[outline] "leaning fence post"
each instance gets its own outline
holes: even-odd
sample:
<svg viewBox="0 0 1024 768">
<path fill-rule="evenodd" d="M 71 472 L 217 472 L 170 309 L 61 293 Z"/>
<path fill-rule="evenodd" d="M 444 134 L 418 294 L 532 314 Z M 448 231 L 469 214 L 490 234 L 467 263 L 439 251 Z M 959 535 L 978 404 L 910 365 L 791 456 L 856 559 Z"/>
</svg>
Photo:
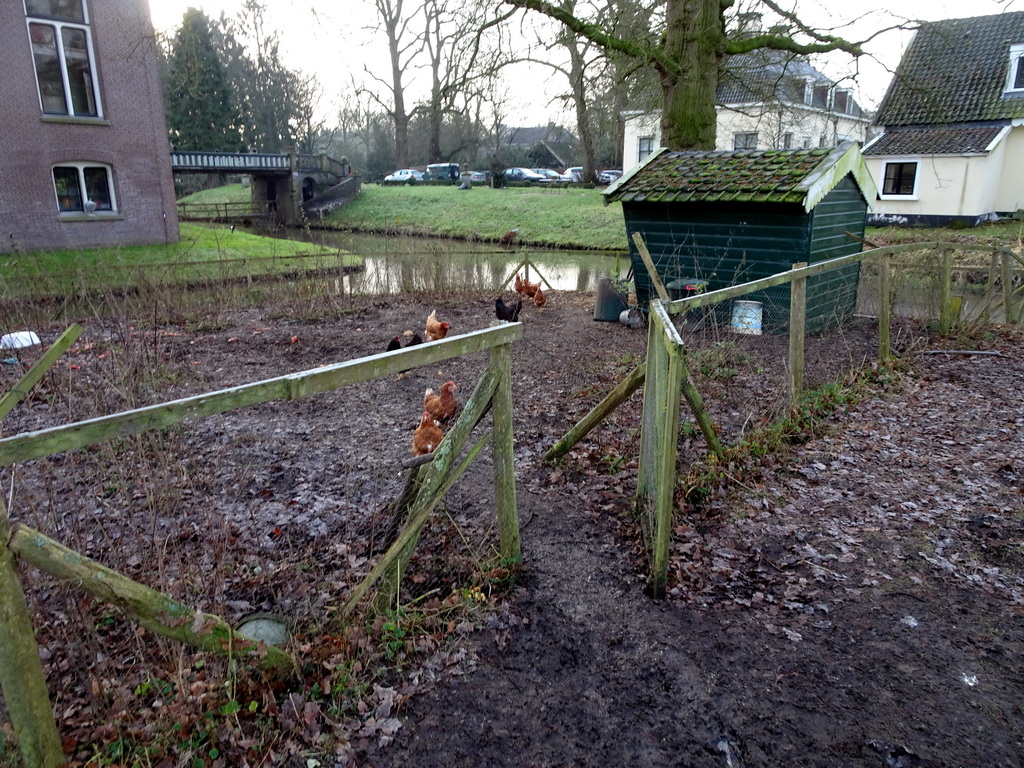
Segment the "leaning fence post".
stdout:
<svg viewBox="0 0 1024 768">
<path fill-rule="evenodd" d="M 73 323 L 50 347 L 36 362 L 15 386 L 0 398 L 0 419 L 6 417 L 10 412 L 29 392 L 32 388 L 56 363 L 60 357 L 78 338 L 84 331 L 83 326 Z"/>
<path fill-rule="evenodd" d="M 511 378 L 511 344 L 504 344 L 491 349 L 491 365 L 497 373 L 497 381 L 492 399 L 493 434 L 492 443 L 492 458 L 501 554 L 506 561 L 520 560 L 521 556 L 521 545 L 515 486 Z"/>
<path fill-rule="evenodd" d="M 803 392 L 806 303 L 806 291 L 807 279 L 804 275 L 793 279 L 791 283 L 790 311 L 789 356 L 789 395 L 790 405 L 794 407 L 799 404 Z M 807 266 L 806 262 L 802 262 L 791 265 L 794 270 Z"/>
<path fill-rule="evenodd" d="M 0 685 L 8 713 L 16 734 L 24 763 L 30 768 L 47 768 L 64 765 L 65 761 L 60 738 L 55 722 L 36 643 L 30 614 L 16 569 L 14 553 L 6 546 L 11 534 L 8 511 L 0 499 Z"/>
<path fill-rule="evenodd" d="M 982 313 L 980 318 L 983 325 L 988 325 L 991 320 L 991 310 L 994 297 L 994 287 L 998 269 L 999 259 L 998 252 L 994 251 L 991 256 L 984 297 Z"/>
<path fill-rule="evenodd" d="M 890 253 L 884 253 L 879 258 L 880 285 L 879 290 L 880 303 L 879 308 L 879 359 L 883 362 L 889 359 L 891 352 L 890 330 L 891 320 L 891 257 Z"/>
<path fill-rule="evenodd" d="M 580 421 L 575 425 L 545 454 L 544 459 L 548 461 L 558 458 L 569 452 L 579 441 L 613 412 L 620 405 L 626 400 L 640 387 L 644 385 L 646 374 L 646 362 L 642 362 Z"/>
</svg>

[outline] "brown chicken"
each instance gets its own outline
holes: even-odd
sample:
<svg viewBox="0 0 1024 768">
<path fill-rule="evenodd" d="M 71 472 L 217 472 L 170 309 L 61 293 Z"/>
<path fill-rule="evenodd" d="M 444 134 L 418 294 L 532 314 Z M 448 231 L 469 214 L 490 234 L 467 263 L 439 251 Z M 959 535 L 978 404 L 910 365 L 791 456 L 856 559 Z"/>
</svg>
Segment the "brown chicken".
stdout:
<svg viewBox="0 0 1024 768">
<path fill-rule="evenodd" d="M 533 295 L 534 302 L 536 307 L 541 307 L 545 305 L 547 300 L 546 297 L 538 284 L 536 291 Z"/>
<path fill-rule="evenodd" d="M 458 409 L 458 403 L 453 393 L 458 389 L 454 381 L 447 381 L 441 388 L 440 394 L 436 394 L 432 388 L 426 389 L 424 397 L 424 409 L 430 413 L 437 421 L 444 422 L 452 418 Z"/>
<path fill-rule="evenodd" d="M 522 279 L 518 273 L 517 273 L 515 277 L 514 285 L 516 292 L 524 295 L 530 298 L 534 297 L 536 291 L 540 289 L 540 283 L 531 283 Z"/>
<path fill-rule="evenodd" d="M 431 453 L 437 448 L 444 436 L 439 424 L 429 412 L 424 409 L 419 426 L 415 430 L 412 443 L 412 451 L 414 456 L 419 456 Z"/>
<path fill-rule="evenodd" d="M 450 323 L 438 321 L 436 317 L 436 310 L 433 310 L 427 318 L 425 328 L 426 341 L 434 341 L 442 339 L 446 336 L 450 327 Z"/>
</svg>

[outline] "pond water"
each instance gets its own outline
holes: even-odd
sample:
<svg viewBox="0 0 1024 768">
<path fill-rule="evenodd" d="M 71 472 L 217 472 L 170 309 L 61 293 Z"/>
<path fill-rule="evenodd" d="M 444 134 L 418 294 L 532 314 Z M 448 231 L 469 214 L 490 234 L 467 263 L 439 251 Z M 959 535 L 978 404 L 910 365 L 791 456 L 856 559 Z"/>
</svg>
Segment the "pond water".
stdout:
<svg viewBox="0 0 1024 768">
<path fill-rule="evenodd" d="M 386 294 L 446 290 L 496 290 L 510 279 L 517 267 L 522 275 L 535 282 L 540 277 L 555 290 L 594 292 L 599 278 L 620 273 L 624 276 L 631 266 L 627 253 L 555 250 L 432 238 L 368 235 L 330 231 L 292 229 L 284 232 L 279 236 L 346 250 L 363 258 L 363 269 L 341 277 L 344 292 L 358 294 Z M 527 258 L 530 262 L 528 270 L 522 267 Z"/>
</svg>

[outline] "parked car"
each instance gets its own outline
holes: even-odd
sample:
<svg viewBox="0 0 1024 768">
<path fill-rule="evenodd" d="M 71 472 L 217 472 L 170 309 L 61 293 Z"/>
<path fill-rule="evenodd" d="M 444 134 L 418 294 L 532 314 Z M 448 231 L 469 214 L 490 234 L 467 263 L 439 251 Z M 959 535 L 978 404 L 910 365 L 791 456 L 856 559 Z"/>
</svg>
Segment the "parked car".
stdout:
<svg viewBox="0 0 1024 768">
<path fill-rule="evenodd" d="M 506 168 L 503 173 L 506 182 L 524 182 L 543 183 L 547 181 L 545 177 L 528 168 L 517 167 L 515 168 Z"/>
<path fill-rule="evenodd" d="M 561 174 L 549 168 L 533 168 L 531 170 L 540 175 L 545 177 L 546 180 L 550 182 L 557 182 L 562 180 Z"/>
<path fill-rule="evenodd" d="M 407 182 L 411 180 L 418 181 L 422 181 L 424 177 L 423 173 L 414 169 L 400 169 L 384 177 L 384 182 Z"/>
<path fill-rule="evenodd" d="M 461 179 L 460 167 L 458 163 L 438 163 L 436 164 L 431 164 L 426 167 L 426 172 L 425 176 L 427 180 L 448 180 L 454 183 Z"/>
<path fill-rule="evenodd" d="M 583 167 L 569 167 L 561 176 L 561 180 L 568 182 L 583 182 Z"/>
<path fill-rule="evenodd" d="M 622 176 L 623 171 L 619 170 L 605 170 L 598 172 L 597 177 L 598 182 L 604 184 L 610 184 Z"/>
<path fill-rule="evenodd" d="M 462 175 L 463 180 L 467 178 L 473 183 L 484 183 L 489 181 L 490 173 L 482 171 L 464 171 Z"/>
</svg>

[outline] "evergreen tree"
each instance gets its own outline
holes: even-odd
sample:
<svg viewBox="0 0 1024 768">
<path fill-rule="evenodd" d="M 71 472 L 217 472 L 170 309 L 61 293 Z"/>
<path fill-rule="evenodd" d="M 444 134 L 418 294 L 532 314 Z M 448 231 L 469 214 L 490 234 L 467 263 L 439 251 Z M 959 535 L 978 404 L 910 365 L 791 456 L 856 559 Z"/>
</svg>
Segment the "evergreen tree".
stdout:
<svg viewBox="0 0 1024 768">
<path fill-rule="evenodd" d="M 214 40 L 209 20 L 203 12 L 190 8 L 185 14 L 181 25 L 172 42 L 165 71 L 165 101 L 168 127 L 171 144 L 179 150 L 193 150 L 233 152 L 243 150 L 236 99 Z"/>
</svg>

